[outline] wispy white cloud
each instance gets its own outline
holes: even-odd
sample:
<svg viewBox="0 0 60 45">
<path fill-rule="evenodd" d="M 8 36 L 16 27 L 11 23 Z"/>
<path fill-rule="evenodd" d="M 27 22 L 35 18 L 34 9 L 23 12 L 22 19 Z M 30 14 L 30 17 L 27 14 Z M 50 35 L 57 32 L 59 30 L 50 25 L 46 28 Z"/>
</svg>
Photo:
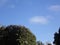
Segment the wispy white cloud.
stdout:
<svg viewBox="0 0 60 45">
<path fill-rule="evenodd" d="M 15 6 L 16 5 L 12 4 L 7 7 L 11 8 L 15 8 Z"/>
<path fill-rule="evenodd" d="M 18 1 L 20 0 L 15 0 L 16 3 L 20 2 Z"/>
<path fill-rule="evenodd" d="M 0 0 L 0 7 L 5 7 L 3 6 L 10 8 L 15 8 L 17 6 L 13 3 L 16 3 L 17 5 L 18 1 L 19 0 L 15 0 L 14 2 L 11 0 Z"/>
<path fill-rule="evenodd" d="M 31 23 L 42 24 L 47 24 L 49 21 L 50 16 L 45 16 L 47 17 L 41 16 L 35 16 L 29 19 L 30 24 Z"/>
<path fill-rule="evenodd" d="M 48 8 L 48 9 L 54 11 L 60 11 L 60 5 L 53 5 Z"/>
<path fill-rule="evenodd" d="M 0 7 L 4 6 L 8 1 L 9 0 L 0 0 Z"/>
</svg>

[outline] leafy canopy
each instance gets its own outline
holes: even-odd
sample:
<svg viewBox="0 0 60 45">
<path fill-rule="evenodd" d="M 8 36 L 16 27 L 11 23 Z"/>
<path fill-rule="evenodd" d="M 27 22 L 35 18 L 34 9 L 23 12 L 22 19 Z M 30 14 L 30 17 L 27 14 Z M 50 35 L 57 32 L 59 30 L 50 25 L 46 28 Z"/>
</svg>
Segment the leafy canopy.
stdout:
<svg viewBox="0 0 60 45">
<path fill-rule="evenodd" d="M 14 25 L 10 25 L 5 27 L 4 26 L 0 27 L 0 45 L 36 45 L 36 38 L 34 34 L 32 33 L 31 32 L 29 29 L 23 26 Z"/>
</svg>

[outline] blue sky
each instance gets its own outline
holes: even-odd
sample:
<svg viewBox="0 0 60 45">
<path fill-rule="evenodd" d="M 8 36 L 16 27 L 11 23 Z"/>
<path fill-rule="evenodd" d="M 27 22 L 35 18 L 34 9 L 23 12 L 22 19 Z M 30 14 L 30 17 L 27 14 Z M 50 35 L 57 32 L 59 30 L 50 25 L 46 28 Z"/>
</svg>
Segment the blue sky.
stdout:
<svg viewBox="0 0 60 45">
<path fill-rule="evenodd" d="M 23 25 L 29 28 L 32 32 L 33 33 L 36 35 L 37 40 L 39 40 L 43 42 L 53 42 L 53 37 L 55 32 L 58 31 L 59 25 L 60 27 L 60 0 L 0 0 L 0 25 L 7 25 L 14 24 L 19 25 Z"/>
</svg>

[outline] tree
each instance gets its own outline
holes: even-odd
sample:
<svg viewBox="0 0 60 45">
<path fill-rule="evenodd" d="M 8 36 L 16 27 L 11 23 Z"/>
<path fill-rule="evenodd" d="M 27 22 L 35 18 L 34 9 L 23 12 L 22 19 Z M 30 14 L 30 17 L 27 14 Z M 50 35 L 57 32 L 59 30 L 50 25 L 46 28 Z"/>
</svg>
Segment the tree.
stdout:
<svg viewBox="0 0 60 45">
<path fill-rule="evenodd" d="M 53 45 L 51 43 L 47 43 L 47 45 Z"/>
<path fill-rule="evenodd" d="M 56 45 L 60 45 L 60 27 L 58 32 L 59 33 L 55 32 L 54 37 L 54 42 L 52 42 Z"/>
<path fill-rule="evenodd" d="M 31 32 L 29 29 L 23 26 L 14 25 L 10 25 L 5 27 L 0 27 L 0 45 L 36 45 L 36 38 L 34 34 L 32 33 Z"/>
<path fill-rule="evenodd" d="M 41 41 L 37 41 L 37 45 L 44 45 Z"/>
</svg>

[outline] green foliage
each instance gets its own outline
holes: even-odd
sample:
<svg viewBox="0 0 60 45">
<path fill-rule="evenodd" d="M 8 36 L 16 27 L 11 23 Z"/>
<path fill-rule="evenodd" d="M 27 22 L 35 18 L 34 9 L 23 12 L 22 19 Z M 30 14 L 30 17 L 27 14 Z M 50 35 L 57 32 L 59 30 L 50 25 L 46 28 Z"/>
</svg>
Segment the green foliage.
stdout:
<svg viewBox="0 0 60 45">
<path fill-rule="evenodd" d="M 53 45 L 51 44 L 46 44 L 49 45 Z"/>
<path fill-rule="evenodd" d="M 56 45 L 60 45 L 60 29 L 59 27 L 59 32 L 57 32 L 59 33 L 55 32 L 54 37 L 54 42 L 52 42 Z"/>
<path fill-rule="evenodd" d="M 45 44 L 40 41 L 37 41 L 37 45 L 43 45 Z"/>
<path fill-rule="evenodd" d="M 29 29 L 23 26 L 11 25 L 6 27 L 1 26 L 3 27 L 0 27 L 0 45 L 36 45 L 36 39 L 34 34 L 32 33 L 31 32 Z"/>
<path fill-rule="evenodd" d="M 47 42 L 46 45 L 53 45 L 51 43 Z"/>
</svg>

